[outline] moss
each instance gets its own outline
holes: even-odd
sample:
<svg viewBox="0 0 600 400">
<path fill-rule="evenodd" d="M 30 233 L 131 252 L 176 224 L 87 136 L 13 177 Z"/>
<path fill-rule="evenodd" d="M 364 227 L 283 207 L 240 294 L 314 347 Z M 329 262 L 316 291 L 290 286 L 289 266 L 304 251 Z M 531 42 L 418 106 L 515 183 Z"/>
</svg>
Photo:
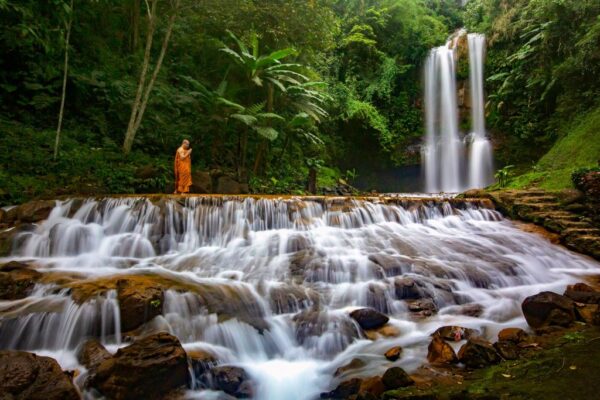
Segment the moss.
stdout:
<svg viewBox="0 0 600 400">
<path fill-rule="evenodd" d="M 532 170 L 512 179 L 508 186 L 514 189 L 520 188 L 537 187 L 548 190 L 559 190 L 572 187 L 571 175 L 573 171 L 579 168 L 596 166 L 600 160 L 600 135 L 598 131 L 600 124 L 600 106 L 598 108 L 565 125 L 561 129 L 563 135 L 554 145 L 537 163 Z"/>
</svg>

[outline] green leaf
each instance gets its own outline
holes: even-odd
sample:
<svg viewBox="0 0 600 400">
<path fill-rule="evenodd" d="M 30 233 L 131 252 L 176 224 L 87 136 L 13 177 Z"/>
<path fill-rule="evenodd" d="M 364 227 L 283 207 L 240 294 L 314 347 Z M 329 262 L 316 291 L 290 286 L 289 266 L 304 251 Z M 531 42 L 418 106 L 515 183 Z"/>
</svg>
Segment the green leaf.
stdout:
<svg viewBox="0 0 600 400">
<path fill-rule="evenodd" d="M 278 131 L 271 127 L 268 127 L 260 126 L 258 127 L 254 127 L 253 129 L 261 136 L 271 141 L 275 140 L 278 137 L 279 133 Z"/>
</svg>

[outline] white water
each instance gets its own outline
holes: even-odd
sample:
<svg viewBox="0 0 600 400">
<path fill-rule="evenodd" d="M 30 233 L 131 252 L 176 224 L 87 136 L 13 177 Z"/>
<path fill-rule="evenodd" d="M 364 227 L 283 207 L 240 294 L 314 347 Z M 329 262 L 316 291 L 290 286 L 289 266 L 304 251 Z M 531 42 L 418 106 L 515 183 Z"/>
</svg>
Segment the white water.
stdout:
<svg viewBox="0 0 600 400">
<path fill-rule="evenodd" d="M 485 125 L 484 78 L 485 46 L 485 36 L 480 34 L 468 34 L 467 39 L 469 56 L 472 132 L 463 138 L 459 130 L 456 73 L 457 56 L 456 47 L 460 37 L 466 34 L 465 30 L 460 32 L 444 45 L 431 50 L 425 65 L 425 125 L 426 130 L 425 141 L 421 151 L 425 182 L 425 191 L 429 193 L 444 192 L 460 192 L 470 188 L 482 188 L 493 182 L 492 146 L 487 137 Z"/>
<path fill-rule="evenodd" d="M 485 110 L 484 89 L 483 85 L 484 79 L 485 48 L 486 44 L 485 35 L 472 33 L 467 35 L 469 52 L 470 78 L 472 125 L 472 130 L 470 147 L 469 168 L 469 188 L 481 188 L 487 186 L 493 182 L 493 164 L 492 147 L 490 142 L 487 137 L 485 122 Z"/>
<path fill-rule="evenodd" d="M 202 349 L 215 355 L 221 363 L 242 366 L 256 383 L 256 399 L 312 399 L 349 377 L 379 375 L 394 364 L 411 371 L 424 363 L 430 334 L 441 325 L 458 325 L 478 329 L 492 341 L 500 328 L 511 326 L 526 327 L 519 306 L 524 297 L 545 290 L 562 291 L 567 284 L 581 279 L 580 275 L 600 273 L 600 264 L 553 245 L 543 238 L 521 231 L 494 211 L 469 203 L 452 207 L 450 200 L 430 198 L 420 201 L 398 198 L 394 204 L 336 199 L 313 201 L 297 199 L 272 199 L 191 197 L 186 199 L 164 199 L 155 204 L 145 199 L 133 198 L 59 202 L 47 221 L 18 239 L 19 245 L 13 259 L 34 259 L 42 271 L 77 273 L 89 277 L 119 274 L 154 273 L 201 288 L 206 297 L 166 290 L 163 313 L 148 324 L 148 328 L 167 330 L 179 338 L 187 351 Z M 75 356 L 76 347 L 90 335 L 99 337 L 111 351 L 125 344 L 120 341 L 121 324 L 114 290 L 78 306 L 67 293 L 49 285 L 38 285 L 28 299 L 0 302 L 0 348 L 20 348 L 55 357 L 64 368 L 79 368 Z M 348 314 L 352 309 L 371 306 L 391 316 L 390 324 L 399 331 L 398 336 L 369 341 Z M 398 279 L 412 277 L 425 295 L 435 302 L 440 312 L 426 319 L 414 317 L 395 285 Z M 364 361 L 366 366 L 334 378 L 333 372 L 356 357 Z M 401 359 L 393 363 L 386 360 L 383 352 L 397 344 L 405 348 Z M 461 307 L 476 304 L 483 308 L 479 318 L 461 315 Z M 197 389 L 188 391 L 189 398 L 219 398 L 215 392 Z"/>
</svg>

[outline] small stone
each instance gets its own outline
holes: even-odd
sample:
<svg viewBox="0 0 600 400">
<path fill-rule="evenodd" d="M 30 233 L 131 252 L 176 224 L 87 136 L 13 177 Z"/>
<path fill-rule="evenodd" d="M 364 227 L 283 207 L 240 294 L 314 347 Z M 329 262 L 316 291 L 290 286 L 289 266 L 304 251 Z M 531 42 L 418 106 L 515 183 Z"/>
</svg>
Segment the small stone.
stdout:
<svg viewBox="0 0 600 400">
<path fill-rule="evenodd" d="M 506 328 L 501 330 L 498 334 L 498 341 L 509 341 L 515 343 L 520 343 L 528 339 L 529 335 L 523 329 L 517 328 Z"/>
<path fill-rule="evenodd" d="M 385 352 L 385 356 L 388 360 L 393 361 L 395 361 L 399 359 L 401 355 L 403 350 L 401 346 L 396 346 L 391 348 Z"/>
<path fill-rule="evenodd" d="M 492 344 L 480 338 L 471 338 L 461 348 L 458 355 L 459 361 L 463 363 L 470 368 L 479 368 L 495 364 L 501 361 L 500 357 Z"/>
<path fill-rule="evenodd" d="M 434 336 L 431 342 L 428 347 L 428 353 L 427 358 L 430 363 L 439 364 L 446 364 L 457 363 L 458 359 L 452 347 L 446 342 L 438 336 Z"/>
<path fill-rule="evenodd" d="M 437 329 L 431 336 L 438 336 L 445 340 L 455 341 L 459 341 L 473 337 L 477 336 L 478 334 L 477 330 L 462 327 L 458 326 L 444 326 Z"/>
<path fill-rule="evenodd" d="M 514 360 L 518 359 L 519 355 L 519 349 L 518 345 L 514 342 L 510 341 L 498 341 L 493 345 L 499 355 L 506 360 Z"/>
<path fill-rule="evenodd" d="M 387 391 L 388 390 L 392 390 L 412 385 L 415 384 L 413 380 L 402 368 L 398 367 L 392 367 L 387 370 L 382 377 L 382 381 Z"/>
</svg>

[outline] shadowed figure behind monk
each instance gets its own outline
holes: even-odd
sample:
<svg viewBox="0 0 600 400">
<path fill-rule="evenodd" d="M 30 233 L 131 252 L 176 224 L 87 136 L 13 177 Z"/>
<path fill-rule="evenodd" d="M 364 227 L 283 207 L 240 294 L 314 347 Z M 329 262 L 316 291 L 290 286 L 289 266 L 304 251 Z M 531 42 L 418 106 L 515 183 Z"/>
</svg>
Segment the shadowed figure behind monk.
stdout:
<svg viewBox="0 0 600 400">
<path fill-rule="evenodd" d="M 189 193 L 189 189 L 192 184 L 191 169 L 191 155 L 192 151 L 189 140 L 185 139 L 177 150 L 175 158 L 174 168 L 175 174 L 175 194 L 184 193 Z"/>
</svg>

